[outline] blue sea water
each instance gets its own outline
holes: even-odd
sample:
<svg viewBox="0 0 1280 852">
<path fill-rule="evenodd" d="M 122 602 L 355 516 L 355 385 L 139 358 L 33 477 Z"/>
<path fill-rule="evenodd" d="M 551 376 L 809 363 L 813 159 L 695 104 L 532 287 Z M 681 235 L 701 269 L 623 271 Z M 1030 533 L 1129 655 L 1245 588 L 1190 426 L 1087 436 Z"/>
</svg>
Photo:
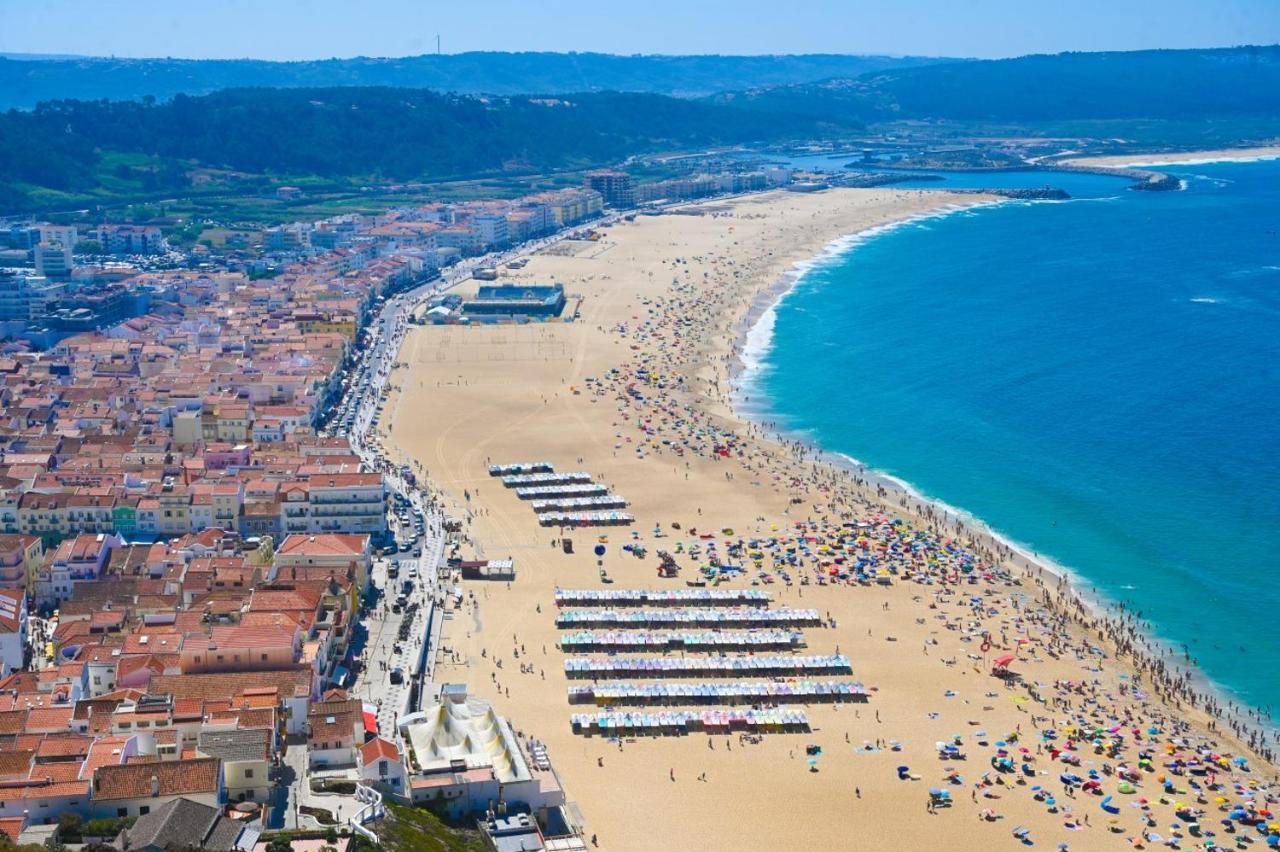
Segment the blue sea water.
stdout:
<svg viewBox="0 0 1280 852">
<path fill-rule="evenodd" d="M 902 225 L 815 264 L 776 308 L 771 346 L 746 381 L 757 416 L 908 482 L 922 493 L 973 513 L 999 532 L 1068 568 L 1108 599 L 1133 604 L 1166 641 L 1187 645 L 1209 678 L 1254 707 L 1280 706 L 1280 339 L 1280 162 L 1167 167 L 1186 181 L 1184 192 L 1136 193 L 1117 178 L 1071 175 L 1070 202 L 1010 202 Z M 1067 184 L 1051 174 L 1008 173 L 1011 180 Z M 973 185 L 970 173 L 931 187 Z M 978 184 L 998 185 L 989 173 Z"/>
</svg>

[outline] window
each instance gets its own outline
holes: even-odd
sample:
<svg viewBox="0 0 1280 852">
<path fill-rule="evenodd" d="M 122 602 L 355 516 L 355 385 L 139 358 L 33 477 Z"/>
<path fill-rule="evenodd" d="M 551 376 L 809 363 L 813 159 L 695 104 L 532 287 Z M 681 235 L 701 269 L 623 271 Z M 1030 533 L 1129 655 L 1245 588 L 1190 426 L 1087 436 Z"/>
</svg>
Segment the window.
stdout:
<svg viewBox="0 0 1280 852">
<path fill-rule="evenodd" d="M 386 760 L 379 760 L 379 774 L 382 776 L 386 776 L 388 773 L 388 765 Z"/>
<path fill-rule="evenodd" d="M 262 653 L 264 654 L 261 654 L 261 660 L 265 662 L 266 661 L 268 660 L 268 656 L 266 653 Z"/>
<path fill-rule="evenodd" d="M 247 779 L 252 779 L 254 776 L 254 771 L 251 767 L 244 770 L 244 777 Z"/>
<path fill-rule="evenodd" d="M 150 811 L 150 806 L 139 806 L 139 815 L 147 815 Z"/>
<path fill-rule="evenodd" d="M 117 809 L 117 818 L 126 818 L 128 815 L 128 809 L 124 807 Z"/>
</svg>

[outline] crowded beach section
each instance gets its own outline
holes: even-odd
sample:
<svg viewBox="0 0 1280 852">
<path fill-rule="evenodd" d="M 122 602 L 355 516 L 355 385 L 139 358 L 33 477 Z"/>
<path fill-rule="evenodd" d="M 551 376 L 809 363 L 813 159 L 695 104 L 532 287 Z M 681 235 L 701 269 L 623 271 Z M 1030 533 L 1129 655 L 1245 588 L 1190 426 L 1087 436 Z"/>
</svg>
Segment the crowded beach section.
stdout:
<svg viewBox="0 0 1280 852">
<path fill-rule="evenodd" d="M 892 848 L 1039 846 L 1081 848 L 1265 847 L 1273 824 L 1275 769 L 1257 719 L 1231 714 L 1197 687 L 1187 661 L 1146 642 L 1140 613 L 1092 609 L 1064 583 L 992 539 L 854 468 L 839 466 L 735 412 L 752 401 L 731 382 L 744 329 L 788 282 L 788 271 L 839 237 L 939 209 L 990 200 L 935 192 L 849 189 L 810 194 L 780 192 L 700 205 L 611 227 L 598 240 L 565 243 L 510 274 L 515 282 L 560 284 L 582 304 L 574 322 L 416 327 L 402 347 L 382 442 L 403 462 L 429 475 L 438 500 L 461 522 L 478 558 L 512 559 L 519 569 L 511 582 L 464 581 L 461 606 L 444 626 L 436 682 L 463 682 L 545 743 L 601 849 L 769 848 L 802 842 L 817 849 L 873 842 Z M 542 526 L 531 500 L 625 495 L 628 524 Z M 544 485 L 502 479 L 557 471 L 584 475 Z M 767 591 L 767 598 L 673 594 L 683 592 Z M 590 488 L 519 496 L 517 488 Z M 789 658 L 754 670 L 744 658 Z M 751 610 L 790 613 L 776 621 Z"/>
</svg>

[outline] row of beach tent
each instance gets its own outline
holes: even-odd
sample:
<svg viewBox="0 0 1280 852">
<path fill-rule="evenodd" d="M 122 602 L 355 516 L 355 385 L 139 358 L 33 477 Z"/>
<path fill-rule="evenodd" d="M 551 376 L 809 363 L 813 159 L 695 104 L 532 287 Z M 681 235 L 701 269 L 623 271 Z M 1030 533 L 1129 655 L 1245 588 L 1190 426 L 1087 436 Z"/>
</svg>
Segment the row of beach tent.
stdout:
<svg viewBox="0 0 1280 852">
<path fill-rule="evenodd" d="M 520 500 L 568 499 L 573 498 L 604 495 L 608 494 L 608 488 L 602 484 L 592 483 L 577 483 L 565 485 L 537 486 L 517 489 L 515 493 Z"/>
<path fill-rule="evenodd" d="M 672 605 L 686 604 L 703 605 L 767 605 L 772 598 L 769 592 L 759 589 L 708 588 L 634 589 L 565 589 L 557 588 L 554 593 L 556 606 L 577 606 L 607 604 L 615 606 Z"/>
<path fill-rule="evenodd" d="M 534 462 L 495 464 L 489 466 L 488 471 L 491 476 L 500 476 L 554 472 L 554 465 L 550 462 Z"/>
<path fill-rule="evenodd" d="M 562 629 L 575 626 L 610 625 L 647 626 L 687 625 L 691 626 L 738 625 L 819 625 L 822 617 L 816 609 L 781 608 L 772 610 L 755 607 L 738 607 L 721 609 L 685 607 L 661 609 L 582 609 L 561 611 L 556 618 L 557 626 Z"/>
<path fill-rule="evenodd" d="M 621 509 L 627 507 L 627 499 L 617 495 L 603 494 L 605 495 L 578 497 L 562 497 L 532 502 L 532 509 L 538 514 L 556 511 L 600 510 L 607 509 Z"/>
<path fill-rule="evenodd" d="M 868 692 L 860 682 L 827 680 L 821 681 L 802 680 L 725 683 L 611 683 L 568 688 L 569 704 L 598 704 L 605 705 L 628 704 L 666 704 L 687 705 L 692 704 L 791 703 L 867 701 Z"/>
<path fill-rule="evenodd" d="M 805 656 L 793 655 L 763 655 L 684 657 L 590 657 L 567 658 L 564 663 L 565 674 L 571 678 L 591 678 L 616 675 L 662 677 L 703 676 L 736 676 L 820 674 L 851 674 L 850 658 L 842 654 Z"/>
<path fill-rule="evenodd" d="M 570 472 L 566 473 L 545 472 L 539 473 L 520 474 L 504 476 L 501 481 L 506 488 L 519 488 L 532 486 L 561 485 L 590 482 L 592 476 L 586 472 Z"/>
<path fill-rule="evenodd" d="M 676 734 L 704 731 L 712 733 L 734 730 L 766 732 L 796 732 L 808 730 L 809 726 L 807 715 L 803 710 L 786 708 L 767 709 L 642 712 L 601 712 L 570 715 L 573 732 L 586 735 L 619 733 L 662 734 Z"/>
<path fill-rule="evenodd" d="M 618 511 L 584 511 L 582 512 L 559 512 L 539 513 L 537 517 L 541 526 L 575 527 L 628 525 L 634 523 L 635 517 L 630 513 Z"/>
<path fill-rule="evenodd" d="M 559 641 L 562 650 L 569 653 L 597 650 L 639 650 L 650 651 L 680 649 L 753 649 L 794 648 L 803 644 L 803 634 L 797 631 L 781 630 L 733 630 L 729 631 L 579 631 L 561 636 Z"/>
</svg>

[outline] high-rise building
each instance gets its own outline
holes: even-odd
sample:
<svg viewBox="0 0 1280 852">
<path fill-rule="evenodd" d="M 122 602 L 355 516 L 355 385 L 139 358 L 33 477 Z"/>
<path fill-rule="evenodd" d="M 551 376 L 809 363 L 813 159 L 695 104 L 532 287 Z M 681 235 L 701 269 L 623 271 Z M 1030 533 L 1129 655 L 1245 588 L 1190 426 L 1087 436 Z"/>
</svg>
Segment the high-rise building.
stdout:
<svg viewBox="0 0 1280 852">
<path fill-rule="evenodd" d="M 479 241 L 485 249 L 504 246 L 509 243 L 509 231 L 507 219 L 504 214 L 483 214 L 473 217 L 472 224 L 477 233 Z"/>
<path fill-rule="evenodd" d="M 605 203 L 615 208 L 632 207 L 635 203 L 635 194 L 631 176 L 624 172 L 609 170 L 590 171 L 586 176 L 584 183 L 586 188 L 594 190 L 602 195 Z"/>
<path fill-rule="evenodd" d="M 72 250 L 72 245 L 61 241 L 49 242 L 43 241 L 35 246 L 34 251 L 36 269 L 39 274 L 48 278 L 65 278 L 70 276 L 73 267 Z"/>
</svg>

